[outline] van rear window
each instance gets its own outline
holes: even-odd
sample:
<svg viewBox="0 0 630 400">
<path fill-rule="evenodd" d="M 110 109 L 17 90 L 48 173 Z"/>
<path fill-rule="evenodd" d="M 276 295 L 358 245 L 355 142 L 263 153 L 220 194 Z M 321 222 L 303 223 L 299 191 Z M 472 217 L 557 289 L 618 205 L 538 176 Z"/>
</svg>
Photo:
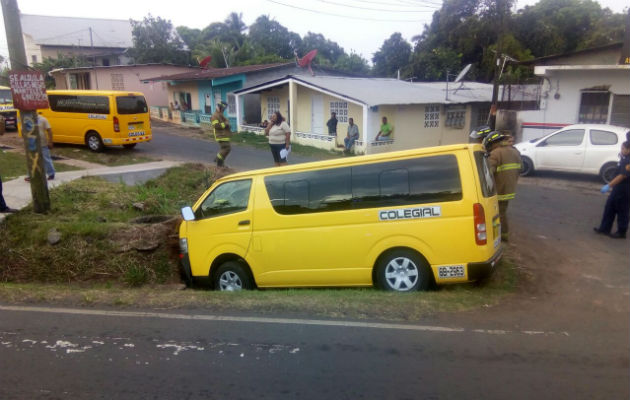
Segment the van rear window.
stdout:
<svg viewBox="0 0 630 400">
<path fill-rule="evenodd" d="M 294 214 L 396 206 L 437 202 L 459 201 L 462 197 L 462 189 L 457 160 L 454 155 L 440 155 L 420 158 L 321 170 L 269 176 L 265 178 L 265 184 L 272 205 L 275 211 L 281 214 Z"/>
<path fill-rule="evenodd" d="M 496 193 L 493 175 L 491 171 L 484 152 L 480 151 L 476 151 L 474 154 L 475 159 L 478 173 L 480 180 L 481 188 L 483 196 L 487 198 L 495 195 Z"/>
<path fill-rule="evenodd" d="M 148 108 L 144 96 L 117 96 L 116 101 L 118 114 L 139 114 L 148 112 Z"/>
<path fill-rule="evenodd" d="M 87 113 L 98 114 L 109 114 L 109 98 L 105 96 L 66 95 L 55 95 L 51 94 L 48 97 L 51 110 L 57 112 Z"/>
</svg>

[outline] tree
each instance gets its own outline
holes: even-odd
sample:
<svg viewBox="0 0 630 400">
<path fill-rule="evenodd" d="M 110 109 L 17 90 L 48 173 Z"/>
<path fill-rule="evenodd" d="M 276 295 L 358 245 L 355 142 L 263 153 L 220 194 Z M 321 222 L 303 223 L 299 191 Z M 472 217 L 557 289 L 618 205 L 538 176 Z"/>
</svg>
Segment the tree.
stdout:
<svg viewBox="0 0 630 400">
<path fill-rule="evenodd" d="M 50 89 L 55 87 L 55 81 L 53 77 L 49 76 L 49 72 L 55 69 L 84 67 L 92 65 L 86 57 L 81 55 L 65 55 L 61 53 L 57 53 L 57 58 L 45 57 L 42 62 L 33 64 L 33 68 L 39 71 L 44 75 L 46 87 Z"/>
<path fill-rule="evenodd" d="M 308 52 L 314 49 L 319 50 L 316 59 L 317 63 L 321 65 L 333 65 L 338 61 L 341 56 L 345 55 L 344 50 L 337 43 L 327 39 L 321 34 L 319 34 L 308 32 L 306 36 L 302 39 L 300 48 L 298 50 L 300 56 L 304 55 Z"/>
<path fill-rule="evenodd" d="M 249 38 L 251 43 L 254 47 L 259 55 L 275 55 L 285 59 L 294 59 L 294 49 L 301 49 L 301 38 L 297 33 L 291 32 L 285 27 L 276 21 L 272 20 L 267 16 L 264 15 L 257 18 L 255 22 L 249 27 Z"/>
<path fill-rule="evenodd" d="M 170 20 L 166 20 L 159 17 L 155 18 L 150 14 L 142 20 L 144 21 L 135 21 L 131 20 L 133 40 L 134 46 L 131 50 L 131 54 L 134 58 L 136 63 L 162 63 L 185 64 L 189 64 L 189 53 L 185 51 L 184 43 L 182 41 L 174 30 Z"/>
<path fill-rule="evenodd" d="M 401 34 L 397 32 L 391 35 L 374 55 L 372 59 L 374 65 L 373 69 L 373 73 L 378 76 L 396 77 L 399 69 L 404 77 L 408 75 L 408 69 L 412 48 L 410 44 L 403 38 Z"/>
<path fill-rule="evenodd" d="M 351 51 L 350 56 L 344 53 L 339 57 L 334 65 L 334 68 L 339 70 L 362 75 L 368 75 L 371 71 L 367 60 L 366 60 L 358 54 Z"/>
</svg>

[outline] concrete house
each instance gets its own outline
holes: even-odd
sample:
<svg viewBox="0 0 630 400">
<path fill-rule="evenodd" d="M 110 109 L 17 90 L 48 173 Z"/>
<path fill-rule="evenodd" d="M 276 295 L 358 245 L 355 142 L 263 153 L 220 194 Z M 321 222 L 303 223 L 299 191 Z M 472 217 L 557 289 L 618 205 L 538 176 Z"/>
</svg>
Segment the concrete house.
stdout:
<svg viewBox="0 0 630 400">
<path fill-rule="evenodd" d="M 302 75 L 310 75 L 310 70 L 297 66 L 295 62 L 282 63 L 241 66 L 226 68 L 211 68 L 171 75 L 157 76 L 146 80 L 146 82 L 167 82 L 168 88 L 169 104 L 177 102 L 181 111 L 177 112 L 164 109 L 153 109 L 153 115 L 172 122 L 196 125 L 203 123 L 208 123 L 217 103 L 224 101 L 228 103 L 228 108 L 225 113 L 235 130 L 237 125 L 237 104 L 234 92 L 246 86 L 251 86 L 291 74 Z M 253 124 L 261 123 L 260 102 L 260 96 L 257 92 L 239 97 L 240 104 L 238 108 L 246 111 L 241 114 L 241 120 Z M 349 75 L 332 69 L 314 65 L 311 70 L 318 75 Z"/>
<path fill-rule="evenodd" d="M 238 129 L 261 132 L 262 128 L 249 124 L 242 116 L 248 111 L 242 109 L 241 97 L 253 94 L 261 95 L 261 119 L 269 119 L 273 111 L 280 111 L 291 125 L 292 140 L 298 143 L 331 150 L 340 149 L 347 132 L 348 118 L 352 118 L 359 129 L 360 137 L 354 147 L 354 152 L 365 154 L 420 147 L 458 143 L 467 143 L 471 128 L 485 123 L 491 102 L 492 85 L 471 82 L 451 83 L 447 89 L 446 83 L 411 83 L 394 79 L 341 77 L 333 76 L 288 75 L 282 78 L 248 86 L 235 92 L 237 108 Z M 393 125 L 393 136 L 391 140 L 375 141 L 383 116 Z M 338 120 L 337 136 L 328 135 L 326 124 L 331 112 L 335 112 Z"/>
<path fill-rule="evenodd" d="M 126 64 L 132 60 L 126 55 L 126 50 L 133 46 L 132 35 L 132 27 L 129 20 L 96 19 L 88 18 L 62 17 L 22 14 L 20 17 L 28 65 L 32 65 L 43 61 L 45 57 L 57 58 L 59 53 L 66 55 L 83 55 L 94 65 L 104 66 Z"/>
<path fill-rule="evenodd" d="M 537 138 L 567 125 L 581 123 L 594 123 L 609 124 L 630 127 L 630 59 L 622 42 L 610 45 L 560 55 L 545 57 L 530 61 L 534 66 L 534 74 L 542 78 L 540 93 L 539 110 L 519 111 L 518 118 L 522 131 L 522 140 Z"/>
<path fill-rule="evenodd" d="M 105 66 L 70 68 L 56 69 L 49 73 L 55 80 L 55 89 L 117 90 L 138 91 L 144 93 L 146 99 L 149 106 L 158 106 L 167 107 L 169 102 L 167 82 L 145 82 L 147 78 L 156 76 L 199 71 L 200 67 L 181 66 L 170 64 L 153 63 L 147 64 Z"/>
</svg>

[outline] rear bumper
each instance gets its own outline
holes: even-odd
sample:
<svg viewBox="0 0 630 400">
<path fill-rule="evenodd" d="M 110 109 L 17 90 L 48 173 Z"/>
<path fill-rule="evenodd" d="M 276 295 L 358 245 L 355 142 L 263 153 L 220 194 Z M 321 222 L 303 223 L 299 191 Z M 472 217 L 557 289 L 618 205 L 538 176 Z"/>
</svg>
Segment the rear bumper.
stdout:
<svg viewBox="0 0 630 400">
<path fill-rule="evenodd" d="M 142 142 L 147 142 L 153 139 L 150 133 L 149 135 L 145 135 L 136 137 L 114 138 L 103 138 L 104 145 L 109 146 L 123 145 Z"/>
<path fill-rule="evenodd" d="M 492 274 L 495 270 L 496 266 L 502 257 L 504 251 L 500 246 L 496 253 L 488 260 L 483 262 L 473 263 L 468 263 L 467 268 L 469 281 L 474 281 L 482 279 Z"/>
</svg>

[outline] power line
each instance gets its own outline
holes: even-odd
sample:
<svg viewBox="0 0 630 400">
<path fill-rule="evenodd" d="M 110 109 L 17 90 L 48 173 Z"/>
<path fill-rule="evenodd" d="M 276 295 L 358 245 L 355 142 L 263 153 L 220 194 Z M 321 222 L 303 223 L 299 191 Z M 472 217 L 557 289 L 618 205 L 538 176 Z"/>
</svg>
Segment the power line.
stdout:
<svg viewBox="0 0 630 400">
<path fill-rule="evenodd" d="M 389 12 L 402 13 L 400 12 L 409 13 L 419 13 L 432 12 L 429 10 L 411 10 L 397 9 L 397 10 L 377 8 L 371 8 L 362 6 L 358 6 L 340 3 L 335 2 L 326 0 L 317 0 L 317 1 L 333 5 L 338 6 L 357 9 L 366 10 L 385 12 Z M 406 6 L 409 7 L 419 7 L 438 8 L 435 6 L 426 6 Z M 382 4 L 384 3 L 379 3 Z"/>
<path fill-rule="evenodd" d="M 381 5 L 388 5 L 398 7 L 415 7 L 420 6 L 422 5 L 418 5 L 406 3 L 401 4 L 402 2 L 395 3 L 379 1 L 361 0 L 350 0 L 352 1 L 360 3 L 376 4 Z M 405 10 L 400 10 L 403 11 Z"/>
<path fill-rule="evenodd" d="M 349 19 L 365 20 L 369 21 L 384 22 L 404 22 L 421 23 L 426 21 L 420 20 L 411 20 L 393 19 L 395 20 L 387 19 L 382 19 L 361 17 L 357 17 L 326 12 L 310 9 L 295 6 L 283 3 L 278 1 L 272 0 L 266 0 L 269 2 L 291 8 L 297 9 L 314 13 L 318 14 L 334 16 Z M 432 12 L 431 10 L 426 12 Z"/>
</svg>

